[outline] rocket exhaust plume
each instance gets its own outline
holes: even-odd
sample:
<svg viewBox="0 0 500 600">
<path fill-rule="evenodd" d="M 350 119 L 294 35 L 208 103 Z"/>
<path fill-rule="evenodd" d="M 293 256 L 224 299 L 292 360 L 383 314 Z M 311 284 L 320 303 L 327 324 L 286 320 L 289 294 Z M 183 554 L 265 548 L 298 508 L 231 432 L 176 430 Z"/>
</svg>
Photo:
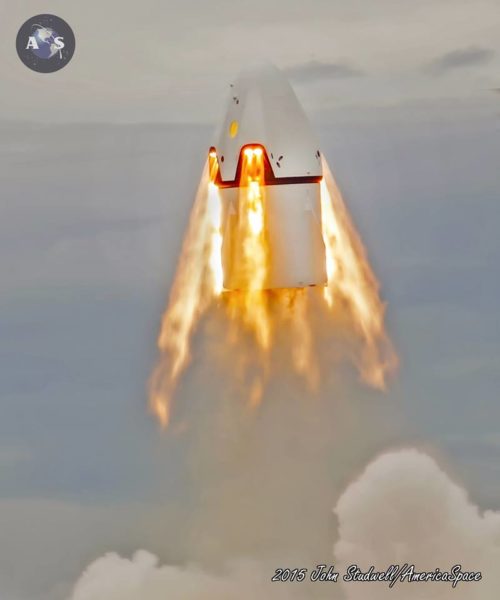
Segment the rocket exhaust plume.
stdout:
<svg viewBox="0 0 500 600">
<path fill-rule="evenodd" d="M 227 339 L 222 341 L 242 365 L 252 365 L 252 380 L 246 384 L 250 406 L 258 405 L 272 365 L 272 356 L 278 332 L 287 331 L 291 367 L 315 390 L 321 380 L 314 322 L 321 318 L 321 329 L 347 328 L 352 343 L 346 344 L 345 353 L 355 364 L 364 380 L 374 387 L 383 388 L 388 373 L 398 362 L 384 327 L 384 306 L 379 295 L 377 282 L 337 186 L 296 97 L 281 73 L 272 66 L 243 72 L 233 89 L 230 103 L 217 146 L 210 149 L 192 211 L 167 307 L 163 316 L 158 342 L 161 355 L 150 381 L 150 406 L 164 427 L 169 423 L 172 397 L 179 378 L 189 363 L 191 338 L 202 316 L 210 306 L 216 305 L 227 321 Z M 250 348 L 241 340 L 251 340 Z"/>
</svg>

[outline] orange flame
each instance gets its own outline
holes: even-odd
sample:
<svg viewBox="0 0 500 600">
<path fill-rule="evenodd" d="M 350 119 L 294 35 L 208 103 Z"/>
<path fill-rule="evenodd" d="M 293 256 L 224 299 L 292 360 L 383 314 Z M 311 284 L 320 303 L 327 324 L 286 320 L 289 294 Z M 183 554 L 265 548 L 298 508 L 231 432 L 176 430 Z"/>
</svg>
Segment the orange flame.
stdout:
<svg viewBox="0 0 500 600">
<path fill-rule="evenodd" d="M 363 343 L 363 350 L 361 356 L 357 361 L 362 377 L 370 384 L 381 389 L 385 387 L 386 374 L 397 366 L 397 359 L 391 343 L 384 330 L 384 306 L 379 295 L 379 285 L 371 269 L 362 243 L 352 223 L 341 195 L 326 161 L 322 158 L 322 165 L 324 178 L 321 184 L 322 229 L 326 252 L 326 260 L 328 283 L 324 290 L 324 298 L 329 308 L 335 311 L 335 299 L 346 300 L 353 324 Z"/>
<path fill-rule="evenodd" d="M 170 409 L 171 397 L 181 372 L 186 368 L 190 358 L 190 339 L 199 318 L 207 308 L 212 298 L 222 292 L 221 231 L 221 204 L 218 189 L 210 180 L 208 168 L 205 167 L 195 200 L 167 308 L 162 320 L 158 342 L 158 349 L 168 357 L 168 361 L 160 361 L 153 373 L 150 382 L 150 405 L 163 427 L 167 425 L 170 417 Z"/>
<path fill-rule="evenodd" d="M 261 148 L 246 148 L 243 155 L 239 192 L 236 229 L 234 233 L 232 264 L 236 265 L 241 276 L 240 284 L 241 290 L 237 293 L 228 294 L 227 305 L 231 317 L 240 321 L 255 334 L 258 345 L 267 350 L 271 342 L 271 325 L 268 302 L 268 296 L 264 290 L 268 276 L 269 259 L 265 214 L 264 162 Z"/>
<path fill-rule="evenodd" d="M 218 166 L 215 153 L 211 152 L 199 188 L 187 231 L 168 306 L 163 318 L 158 343 L 162 358 L 153 373 L 150 383 L 150 406 L 164 427 L 169 422 L 171 399 L 179 377 L 190 361 L 190 339 L 200 317 L 216 296 L 221 295 L 222 303 L 233 326 L 230 342 L 238 343 L 242 331 L 249 333 L 256 344 L 247 361 L 257 361 L 261 372 L 255 376 L 248 390 L 249 405 L 254 408 L 259 405 L 270 369 L 270 356 L 278 329 L 286 329 L 290 337 L 291 359 L 294 370 L 305 379 L 313 390 L 318 384 L 320 379 L 309 298 L 316 290 L 304 289 L 266 290 L 271 258 L 267 238 L 263 150 L 259 147 L 244 149 L 235 230 L 231 232 L 233 241 L 231 263 L 237 265 L 242 278 L 239 290 L 223 292 L 222 248 L 223 238 L 221 227 L 222 209 L 220 195 L 215 183 Z M 353 335 L 361 344 L 361 349 L 353 357 L 364 381 L 376 387 L 384 388 L 387 372 L 396 366 L 397 359 L 384 329 L 384 307 L 378 294 L 378 284 L 368 262 L 365 252 L 327 165 L 323 160 L 324 178 L 321 183 L 321 221 L 328 281 L 322 291 L 326 310 L 334 315 L 340 313 L 348 319 Z"/>
</svg>

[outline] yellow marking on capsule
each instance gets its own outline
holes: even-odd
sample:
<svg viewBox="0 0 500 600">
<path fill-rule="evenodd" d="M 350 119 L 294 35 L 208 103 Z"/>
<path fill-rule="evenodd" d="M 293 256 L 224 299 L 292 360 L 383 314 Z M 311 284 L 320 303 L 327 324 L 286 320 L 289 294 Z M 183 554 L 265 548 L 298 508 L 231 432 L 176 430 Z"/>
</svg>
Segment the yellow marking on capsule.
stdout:
<svg viewBox="0 0 500 600">
<path fill-rule="evenodd" d="M 239 125 L 237 121 L 232 121 L 230 124 L 229 130 L 229 134 L 231 138 L 233 138 L 237 135 L 238 131 Z"/>
</svg>

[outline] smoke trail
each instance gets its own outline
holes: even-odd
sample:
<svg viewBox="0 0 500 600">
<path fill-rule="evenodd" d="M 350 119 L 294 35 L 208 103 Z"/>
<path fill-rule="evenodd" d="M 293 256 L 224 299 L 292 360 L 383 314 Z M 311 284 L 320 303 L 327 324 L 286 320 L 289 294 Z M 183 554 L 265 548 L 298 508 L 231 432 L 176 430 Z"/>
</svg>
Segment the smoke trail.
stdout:
<svg viewBox="0 0 500 600">
<path fill-rule="evenodd" d="M 455 589 L 448 583 L 400 583 L 390 590 L 386 583 L 290 584 L 272 584 L 269 580 L 276 566 L 287 564 L 284 555 L 274 561 L 250 560 L 233 561 L 221 568 L 203 569 L 194 565 L 178 566 L 160 566 L 158 558 L 145 551 L 139 551 L 129 560 L 111 552 L 93 562 L 85 571 L 76 584 L 70 600 L 162 600 L 166 598 L 188 600 L 235 599 L 261 600 L 346 598 L 350 600 L 384 600 L 391 598 L 410 600 L 495 600 L 498 596 L 497 568 L 500 557 L 500 512 L 487 511 L 483 513 L 468 499 L 466 491 L 451 480 L 430 456 L 414 449 L 389 451 L 372 461 L 359 477 L 343 491 L 334 509 L 338 520 L 338 536 L 333 555 L 315 555 L 322 563 L 333 563 L 341 574 L 350 564 L 356 564 L 366 570 L 372 565 L 384 571 L 391 564 L 414 564 L 418 570 L 450 569 L 454 564 L 461 564 L 464 570 L 482 571 L 482 581 L 472 583 L 460 583 Z M 314 568 L 315 562 L 306 565 Z"/>
</svg>

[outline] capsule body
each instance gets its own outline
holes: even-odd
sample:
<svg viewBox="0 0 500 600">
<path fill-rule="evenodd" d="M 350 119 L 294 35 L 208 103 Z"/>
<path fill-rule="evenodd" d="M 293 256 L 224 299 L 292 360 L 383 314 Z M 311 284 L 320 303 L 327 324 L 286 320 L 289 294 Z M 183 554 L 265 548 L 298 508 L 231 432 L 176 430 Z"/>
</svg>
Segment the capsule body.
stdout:
<svg viewBox="0 0 500 600">
<path fill-rule="evenodd" d="M 281 72 L 270 65 L 249 70 L 243 73 L 232 87 L 228 109 L 219 134 L 217 145 L 211 148 L 210 155 L 216 162 L 214 181 L 219 188 L 222 205 L 222 262 L 225 290 L 248 289 L 299 288 L 326 284 L 326 263 L 321 221 L 320 182 L 322 178 L 321 159 L 317 141 L 292 89 Z"/>
</svg>

